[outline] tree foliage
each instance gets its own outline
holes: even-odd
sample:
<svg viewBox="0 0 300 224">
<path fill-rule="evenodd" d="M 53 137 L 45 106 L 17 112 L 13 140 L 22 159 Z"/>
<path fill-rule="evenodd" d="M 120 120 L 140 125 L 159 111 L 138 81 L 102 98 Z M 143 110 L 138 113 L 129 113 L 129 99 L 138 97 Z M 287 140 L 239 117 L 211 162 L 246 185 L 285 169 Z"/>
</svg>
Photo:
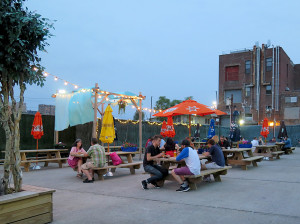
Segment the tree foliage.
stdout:
<svg viewBox="0 0 300 224">
<path fill-rule="evenodd" d="M 43 86 L 45 78 L 41 72 L 45 69 L 40 65 L 41 59 L 37 54 L 41 51 L 45 51 L 45 47 L 48 45 L 46 41 L 51 35 L 49 29 L 54 28 L 49 20 L 34 12 L 30 12 L 27 8 L 24 8 L 23 4 L 24 0 L 0 0 L 0 80 L 1 84 L 0 97 L 0 122 L 6 134 L 6 145 L 4 169 L 4 177 L 5 191 L 7 192 L 8 183 L 10 174 L 12 174 L 16 191 L 20 191 L 22 182 L 22 173 L 20 167 L 20 138 L 19 123 L 21 118 L 22 108 L 24 101 L 24 92 L 27 85 L 35 84 L 39 86 Z M 15 99 L 15 92 L 16 87 L 20 89 L 18 97 L 21 100 L 17 103 Z"/>
<path fill-rule="evenodd" d="M 140 111 L 136 110 L 134 116 L 133 115 L 133 120 L 139 120 L 139 112 Z M 142 110 L 142 120 L 144 120 L 145 116 L 145 114 Z"/>
</svg>

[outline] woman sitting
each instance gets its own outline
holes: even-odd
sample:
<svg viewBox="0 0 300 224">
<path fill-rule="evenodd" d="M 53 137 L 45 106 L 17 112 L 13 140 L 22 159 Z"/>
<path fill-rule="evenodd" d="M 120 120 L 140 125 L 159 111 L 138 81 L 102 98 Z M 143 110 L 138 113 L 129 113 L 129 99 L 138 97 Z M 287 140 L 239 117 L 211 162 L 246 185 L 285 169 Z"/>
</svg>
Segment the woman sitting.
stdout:
<svg viewBox="0 0 300 224">
<path fill-rule="evenodd" d="M 167 138 L 166 142 L 164 146 L 165 152 L 166 150 L 166 155 L 170 155 L 172 158 L 174 154 L 175 149 L 177 151 L 178 148 L 179 150 L 179 146 L 173 142 L 175 141 L 172 140 L 172 138 Z"/>
<path fill-rule="evenodd" d="M 82 143 L 81 139 L 77 139 L 73 144 L 71 149 L 70 154 L 68 158 L 68 164 L 76 171 L 77 169 L 77 177 L 82 177 L 83 173 L 82 174 L 81 166 L 83 163 L 83 162 L 82 158 L 78 157 L 74 157 L 77 155 L 76 154 L 82 153 L 82 154 L 87 152 L 82 148 Z"/>
</svg>

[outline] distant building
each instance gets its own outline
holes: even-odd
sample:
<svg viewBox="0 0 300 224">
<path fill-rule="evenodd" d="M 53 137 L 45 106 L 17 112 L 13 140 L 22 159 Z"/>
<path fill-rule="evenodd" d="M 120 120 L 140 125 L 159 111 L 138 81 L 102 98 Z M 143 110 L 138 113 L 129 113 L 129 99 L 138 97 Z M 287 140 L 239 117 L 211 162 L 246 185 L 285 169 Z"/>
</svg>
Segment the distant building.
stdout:
<svg viewBox="0 0 300 224">
<path fill-rule="evenodd" d="M 272 47 L 262 44 L 262 47 L 254 46 L 253 49 L 247 49 L 231 52 L 227 54 L 223 54 L 219 56 L 219 100 L 218 109 L 226 112 L 230 115 L 230 108 L 231 96 L 233 96 L 233 104 L 240 112 L 241 118 L 244 118 L 246 124 L 261 124 L 262 120 L 266 117 L 270 120 L 276 121 L 285 120 L 286 124 L 300 124 L 300 64 L 295 65 L 286 53 L 280 46 Z M 229 117 L 222 116 L 222 125 L 229 124 Z M 224 123 L 224 118 L 228 120 Z"/>
<path fill-rule="evenodd" d="M 39 104 L 38 111 L 43 115 L 53 115 L 54 117 L 55 113 L 55 107 L 56 106 L 52 105 Z"/>
</svg>

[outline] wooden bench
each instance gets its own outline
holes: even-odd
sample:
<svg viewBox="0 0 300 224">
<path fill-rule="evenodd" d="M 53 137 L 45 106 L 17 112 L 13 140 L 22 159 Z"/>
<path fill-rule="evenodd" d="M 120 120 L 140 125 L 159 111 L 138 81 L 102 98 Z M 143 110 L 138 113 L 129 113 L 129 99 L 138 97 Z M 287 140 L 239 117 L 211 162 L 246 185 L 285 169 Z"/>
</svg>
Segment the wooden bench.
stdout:
<svg viewBox="0 0 300 224">
<path fill-rule="evenodd" d="M 135 174 L 135 169 L 139 169 L 142 163 L 143 162 L 134 162 L 130 163 L 125 163 L 115 166 L 111 165 L 103 167 L 102 168 L 98 167 L 93 168 L 93 170 L 96 174 L 97 173 L 99 181 L 100 180 L 104 180 L 104 179 L 103 175 L 106 174 L 110 168 L 112 172 L 115 172 L 116 168 L 129 168 L 131 174 Z"/>
<path fill-rule="evenodd" d="M 44 167 L 47 167 L 49 162 L 53 163 L 57 163 L 59 164 L 59 168 L 62 168 L 62 164 L 66 162 L 68 158 L 53 158 L 49 159 L 41 159 L 35 160 L 37 159 L 33 160 L 35 159 L 28 160 L 24 161 L 26 160 L 21 161 L 21 165 L 25 166 L 24 167 L 25 172 L 28 172 L 30 167 L 31 162 L 32 163 L 45 162 Z"/>
<path fill-rule="evenodd" d="M 280 159 L 280 155 L 284 154 L 284 151 L 278 151 L 270 153 L 275 156 L 276 156 L 276 159 Z M 271 161 L 273 158 L 272 156 Z"/>
<path fill-rule="evenodd" d="M 243 159 L 242 160 L 246 162 L 250 162 L 249 163 L 250 166 L 251 162 L 253 166 L 257 167 L 257 162 L 258 162 L 262 161 L 264 157 L 262 156 L 252 156 L 254 157 L 250 157 Z M 241 168 L 246 170 L 247 168 L 247 166 Z"/>
<path fill-rule="evenodd" d="M 295 150 L 295 147 L 290 147 L 292 148 L 285 148 L 281 149 L 286 153 L 284 154 L 289 154 L 293 153 L 293 150 Z"/>
<path fill-rule="evenodd" d="M 228 169 L 233 168 L 230 166 L 226 166 L 223 168 L 215 169 L 201 170 L 200 174 L 198 175 L 186 175 L 184 176 L 188 182 L 190 187 L 192 190 L 196 190 L 197 189 L 197 185 L 196 184 L 202 180 L 204 176 L 212 174 L 214 176 L 214 180 L 217 182 L 221 182 L 221 178 L 220 175 L 226 175 Z M 170 173 L 168 176 L 167 176 L 162 180 L 157 182 L 158 185 L 162 187 L 164 184 L 165 180 L 174 181 L 176 181 Z M 150 174 L 150 176 L 152 176 L 154 175 L 147 172 L 142 173 L 145 174 Z"/>
<path fill-rule="evenodd" d="M 295 150 L 295 147 L 291 147 L 292 150 Z"/>
</svg>

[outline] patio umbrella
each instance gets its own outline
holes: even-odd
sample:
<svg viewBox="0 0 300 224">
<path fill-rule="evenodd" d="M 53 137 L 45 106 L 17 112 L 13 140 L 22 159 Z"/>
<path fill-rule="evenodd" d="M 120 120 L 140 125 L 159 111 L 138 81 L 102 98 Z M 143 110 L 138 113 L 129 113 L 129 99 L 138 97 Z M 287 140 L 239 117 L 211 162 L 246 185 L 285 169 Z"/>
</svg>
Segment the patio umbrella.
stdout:
<svg viewBox="0 0 300 224">
<path fill-rule="evenodd" d="M 265 143 L 266 141 L 266 139 L 269 133 L 268 119 L 266 118 L 264 118 L 262 128 L 260 134 L 261 135 L 265 138 Z"/>
<path fill-rule="evenodd" d="M 208 134 L 207 138 L 209 138 L 209 139 L 213 137 L 215 134 L 215 121 L 216 120 L 212 119 L 211 118 L 208 132 Z"/>
<path fill-rule="evenodd" d="M 101 131 L 100 136 L 100 140 L 104 143 L 108 143 L 108 153 L 109 151 L 109 144 L 113 142 L 115 138 L 115 134 L 114 123 L 113 119 L 112 112 L 113 111 L 110 105 L 108 105 L 105 110 L 103 118 Z"/>
<path fill-rule="evenodd" d="M 227 115 L 227 113 L 217 109 L 212 110 L 216 113 L 215 114 L 219 116 L 223 115 Z"/>
<path fill-rule="evenodd" d="M 152 116 L 165 117 L 180 115 L 189 115 L 189 136 L 191 136 L 191 115 L 196 115 L 203 116 L 215 113 L 214 111 L 210 109 L 205 105 L 201 104 L 196 101 L 192 100 L 186 100 L 176 105 L 158 113 L 157 113 Z"/>
<path fill-rule="evenodd" d="M 166 134 L 167 130 L 167 125 L 166 121 L 163 121 L 160 133 L 161 136 L 166 137 L 167 135 L 166 136 L 167 132 Z"/>
<path fill-rule="evenodd" d="M 31 133 L 32 137 L 37 140 L 36 147 L 37 151 L 38 149 L 38 141 L 44 134 L 43 129 L 42 118 L 40 112 L 36 112 L 32 126 Z M 37 164 L 39 163 L 36 163 L 36 167 L 35 165 L 34 169 L 40 169 L 40 168 Z M 36 152 L 36 156 L 37 158 L 37 154 Z"/>
<path fill-rule="evenodd" d="M 167 137 L 169 137 L 173 138 L 176 134 L 174 129 L 172 116 L 170 116 L 169 118 L 168 116 L 167 125 L 167 130 L 166 134 L 167 132 Z"/>
<path fill-rule="evenodd" d="M 280 127 L 278 135 L 279 136 L 276 138 L 280 139 L 284 139 L 282 138 L 287 137 L 287 132 L 286 127 L 284 121 L 281 121 L 280 123 Z"/>
</svg>

